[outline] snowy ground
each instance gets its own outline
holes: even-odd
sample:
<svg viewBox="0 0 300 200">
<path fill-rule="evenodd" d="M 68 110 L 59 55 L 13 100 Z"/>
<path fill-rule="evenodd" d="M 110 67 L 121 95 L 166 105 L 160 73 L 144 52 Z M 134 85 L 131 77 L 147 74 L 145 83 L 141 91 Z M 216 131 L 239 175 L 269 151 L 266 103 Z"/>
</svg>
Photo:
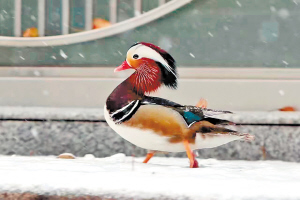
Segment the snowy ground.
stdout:
<svg viewBox="0 0 300 200">
<path fill-rule="evenodd" d="M 105 197 L 116 197 L 144 199 L 154 198 L 159 199 L 163 197 L 170 199 L 260 199 L 300 199 L 300 163 L 291 163 L 279 161 L 221 161 L 213 159 L 198 159 L 201 168 L 193 169 L 188 168 L 188 159 L 184 158 L 166 158 L 156 157 L 151 160 L 149 164 L 141 164 L 142 158 L 125 157 L 122 153 L 106 158 L 95 158 L 92 156 L 88 156 L 71 160 L 61 159 L 54 157 L 34 157 L 0 156 L 0 192 L 32 192 L 42 194 L 65 195 L 69 194 L 82 195 L 95 195 Z"/>
</svg>

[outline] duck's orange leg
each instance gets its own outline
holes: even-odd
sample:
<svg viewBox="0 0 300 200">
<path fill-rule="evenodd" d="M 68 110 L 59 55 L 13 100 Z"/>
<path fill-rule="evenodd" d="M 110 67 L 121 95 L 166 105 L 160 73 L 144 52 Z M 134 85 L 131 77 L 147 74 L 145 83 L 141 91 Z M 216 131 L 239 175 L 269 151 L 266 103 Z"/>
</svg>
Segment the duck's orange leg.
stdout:
<svg viewBox="0 0 300 200">
<path fill-rule="evenodd" d="M 199 168 L 198 161 L 197 162 L 196 157 L 194 153 L 193 152 L 194 159 L 194 163 L 193 168 Z"/>
<path fill-rule="evenodd" d="M 147 163 L 154 155 L 156 152 L 154 151 L 149 151 L 147 154 L 147 155 L 144 161 L 143 162 L 143 163 Z"/>
<path fill-rule="evenodd" d="M 189 142 L 186 140 L 183 141 L 186 151 L 187 155 L 190 161 L 190 168 L 196 168 L 200 167 L 198 165 L 197 159 L 196 161 L 195 156 L 189 145 Z"/>
</svg>

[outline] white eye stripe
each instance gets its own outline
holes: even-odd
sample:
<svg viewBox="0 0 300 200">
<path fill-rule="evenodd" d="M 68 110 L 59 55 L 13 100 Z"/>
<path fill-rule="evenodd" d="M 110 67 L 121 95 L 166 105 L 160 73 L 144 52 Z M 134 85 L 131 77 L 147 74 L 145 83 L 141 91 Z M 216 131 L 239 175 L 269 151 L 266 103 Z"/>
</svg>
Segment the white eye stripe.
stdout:
<svg viewBox="0 0 300 200">
<path fill-rule="evenodd" d="M 157 52 L 151 48 L 147 46 L 140 44 L 137 45 L 132 47 L 128 50 L 127 56 L 128 55 L 132 55 L 136 54 L 140 57 L 138 58 L 148 58 L 159 62 L 170 72 L 176 77 L 177 77 L 173 70 L 162 56 Z"/>
</svg>

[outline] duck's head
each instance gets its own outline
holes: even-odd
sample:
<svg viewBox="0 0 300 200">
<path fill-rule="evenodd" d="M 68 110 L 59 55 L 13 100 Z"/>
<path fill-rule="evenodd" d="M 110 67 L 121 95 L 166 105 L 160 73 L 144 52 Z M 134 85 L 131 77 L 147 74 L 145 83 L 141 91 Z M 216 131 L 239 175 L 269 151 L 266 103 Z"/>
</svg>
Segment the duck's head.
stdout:
<svg viewBox="0 0 300 200">
<path fill-rule="evenodd" d="M 118 67 L 114 71 L 116 72 L 128 69 L 134 69 L 135 73 L 131 75 L 128 80 L 138 92 L 145 93 L 149 93 L 155 91 L 162 85 L 164 85 L 173 89 L 177 89 L 177 76 L 176 65 L 175 61 L 171 55 L 161 48 L 150 43 L 140 42 L 131 46 L 128 51 L 125 61 Z"/>
</svg>

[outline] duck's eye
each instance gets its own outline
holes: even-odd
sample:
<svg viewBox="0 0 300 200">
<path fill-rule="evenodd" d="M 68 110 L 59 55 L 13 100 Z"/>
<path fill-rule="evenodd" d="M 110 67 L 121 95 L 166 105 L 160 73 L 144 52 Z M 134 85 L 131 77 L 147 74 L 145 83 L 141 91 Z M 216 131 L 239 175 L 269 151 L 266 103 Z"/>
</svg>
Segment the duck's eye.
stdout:
<svg viewBox="0 0 300 200">
<path fill-rule="evenodd" d="M 136 54 L 134 54 L 133 57 L 134 59 L 138 59 L 140 57 Z"/>
</svg>

